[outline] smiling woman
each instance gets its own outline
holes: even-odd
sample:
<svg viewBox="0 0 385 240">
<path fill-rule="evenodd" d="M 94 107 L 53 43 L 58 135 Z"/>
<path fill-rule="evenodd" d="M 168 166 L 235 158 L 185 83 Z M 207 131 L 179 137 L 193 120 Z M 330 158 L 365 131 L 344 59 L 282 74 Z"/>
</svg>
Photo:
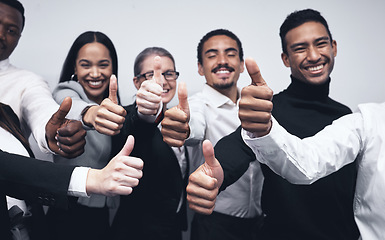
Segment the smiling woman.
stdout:
<svg viewBox="0 0 385 240">
<path fill-rule="evenodd" d="M 110 79 L 113 74 L 117 75 L 117 55 L 113 44 L 109 38 L 104 34 L 100 32 L 85 32 L 76 39 L 70 49 L 63 66 L 59 83 L 53 93 L 55 99 L 59 104 L 67 96 L 71 97 L 73 102 L 69 118 L 80 119 L 84 113 L 90 113 L 93 108 L 98 109 L 105 98 L 108 98 L 109 94 Z M 117 207 L 118 199 L 97 195 L 93 195 L 88 198 L 78 198 L 75 204 L 69 210 L 53 209 L 49 209 L 47 214 L 54 239 L 108 239 L 107 233 L 109 230 L 109 209 Z M 69 160 L 56 155 L 53 158 L 54 162 L 69 165 L 78 165 L 100 169 L 104 167 L 108 163 L 111 150 L 111 137 L 100 133 L 96 131 L 88 131 L 86 138 L 85 152 L 79 157 Z M 117 103 L 120 101 L 116 99 Z"/>
</svg>

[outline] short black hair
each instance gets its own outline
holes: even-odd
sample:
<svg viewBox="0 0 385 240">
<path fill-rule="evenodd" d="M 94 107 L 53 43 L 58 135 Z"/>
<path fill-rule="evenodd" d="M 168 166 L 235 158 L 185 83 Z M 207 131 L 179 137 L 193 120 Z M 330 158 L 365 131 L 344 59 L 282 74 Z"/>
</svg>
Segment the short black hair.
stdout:
<svg viewBox="0 0 385 240">
<path fill-rule="evenodd" d="M 330 38 L 331 43 L 333 41 L 331 33 L 328 26 L 327 22 L 323 16 L 318 11 L 311 9 L 303 9 L 305 10 L 295 11 L 288 15 L 283 23 L 280 28 L 280 32 L 279 34 L 281 39 L 282 49 L 283 53 L 287 54 L 287 43 L 285 38 L 287 33 L 291 30 L 307 22 L 318 22 L 325 26 L 326 29 Z"/>
<path fill-rule="evenodd" d="M 224 29 L 217 29 L 212 31 L 211 31 L 204 36 L 200 41 L 197 48 L 197 55 L 198 61 L 201 65 L 202 63 L 202 56 L 203 46 L 205 42 L 209 39 L 214 36 L 224 35 L 227 36 L 236 41 L 239 49 L 239 57 L 242 62 L 243 60 L 243 51 L 242 44 L 238 37 L 232 32 L 228 30 Z"/>
<path fill-rule="evenodd" d="M 0 3 L 2 3 L 14 8 L 20 12 L 22 16 L 22 29 L 24 28 L 25 22 L 25 18 L 24 13 L 25 11 L 23 5 L 17 0 L 0 0 Z"/>
</svg>

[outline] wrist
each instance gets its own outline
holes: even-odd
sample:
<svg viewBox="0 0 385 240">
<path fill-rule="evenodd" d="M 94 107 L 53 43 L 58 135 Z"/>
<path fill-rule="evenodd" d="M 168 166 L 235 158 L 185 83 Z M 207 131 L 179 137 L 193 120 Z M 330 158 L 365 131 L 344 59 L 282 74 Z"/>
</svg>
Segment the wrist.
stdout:
<svg viewBox="0 0 385 240">
<path fill-rule="evenodd" d="M 86 191 L 87 195 L 94 194 L 98 194 L 101 192 L 98 187 L 98 177 L 100 173 L 101 170 L 90 168 L 92 169 L 89 169 L 86 181 Z"/>
<path fill-rule="evenodd" d="M 95 117 L 93 116 L 94 114 L 94 110 L 99 106 L 93 105 L 92 106 L 88 106 L 83 109 L 81 113 L 81 118 L 83 125 L 83 126 L 87 127 L 92 128 L 94 127 Z"/>
</svg>

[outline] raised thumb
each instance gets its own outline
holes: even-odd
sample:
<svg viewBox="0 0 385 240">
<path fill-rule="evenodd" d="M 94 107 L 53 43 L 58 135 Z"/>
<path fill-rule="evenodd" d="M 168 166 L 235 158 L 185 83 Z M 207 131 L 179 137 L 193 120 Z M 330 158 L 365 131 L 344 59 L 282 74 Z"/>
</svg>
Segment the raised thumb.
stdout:
<svg viewBox="0 0 385 240">
<path fill-rule="evenodd" d="M 53 114 L 51 120 L 51 124 L 57 125 L 55 124 L 61 124 L 65 119 L 67 115 L 71 108 L 72 103 L 72 99 L 70 97 L 66 97 L 61 104 L 57 112 Z"/>
<path fill-rule="evenodd" d="M 267 85 L 261 74 L 260 70 L 257 64 L 254 59 L 249 57 L 245 59 L 245 64 L 249 75 L 250 75 L 252 82 L 251 84 L 258 86 L 260 86 Z"/>
<path fill-rule="evenodd" d="M 118 89 L 117 79 L 115 75 L 114 74 L 110 76 L 109 91 L 109 97 L 108 97 L 113 103 L 118 104 L 118 99 L 117 95 Z"/>
<path fill-rule="evenodd" d="M 178 107 L 180 109 L 186 113 L 189 114 L 189 110 L 188 95 L 186 84 L 185 82 L 180 82 L 178 86 L 178 98 L 179 102 Z"/>
<path fill-rule="evenodd" d="M 134 137 L 131 135 L 129 135 L 124 146 L 121 150 L 117 155 L 118 156 L 129 156 L 131 153 L 134 147 Z"/>
</svg>

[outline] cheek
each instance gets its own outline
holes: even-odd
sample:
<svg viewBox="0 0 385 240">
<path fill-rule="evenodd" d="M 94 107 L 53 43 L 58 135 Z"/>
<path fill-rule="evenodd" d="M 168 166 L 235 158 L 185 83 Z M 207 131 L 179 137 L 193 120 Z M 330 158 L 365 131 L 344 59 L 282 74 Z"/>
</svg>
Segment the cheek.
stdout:
<svg viewBox="0 0 385 240">
<path fill-rule="evenodd" d="M 84 69 L 77 67 L 77 71 L 76 73 L 78 81 L 81 82 L 84 80 L 88 73 L 89 72 L 85 69 Z"/>
</svg>

